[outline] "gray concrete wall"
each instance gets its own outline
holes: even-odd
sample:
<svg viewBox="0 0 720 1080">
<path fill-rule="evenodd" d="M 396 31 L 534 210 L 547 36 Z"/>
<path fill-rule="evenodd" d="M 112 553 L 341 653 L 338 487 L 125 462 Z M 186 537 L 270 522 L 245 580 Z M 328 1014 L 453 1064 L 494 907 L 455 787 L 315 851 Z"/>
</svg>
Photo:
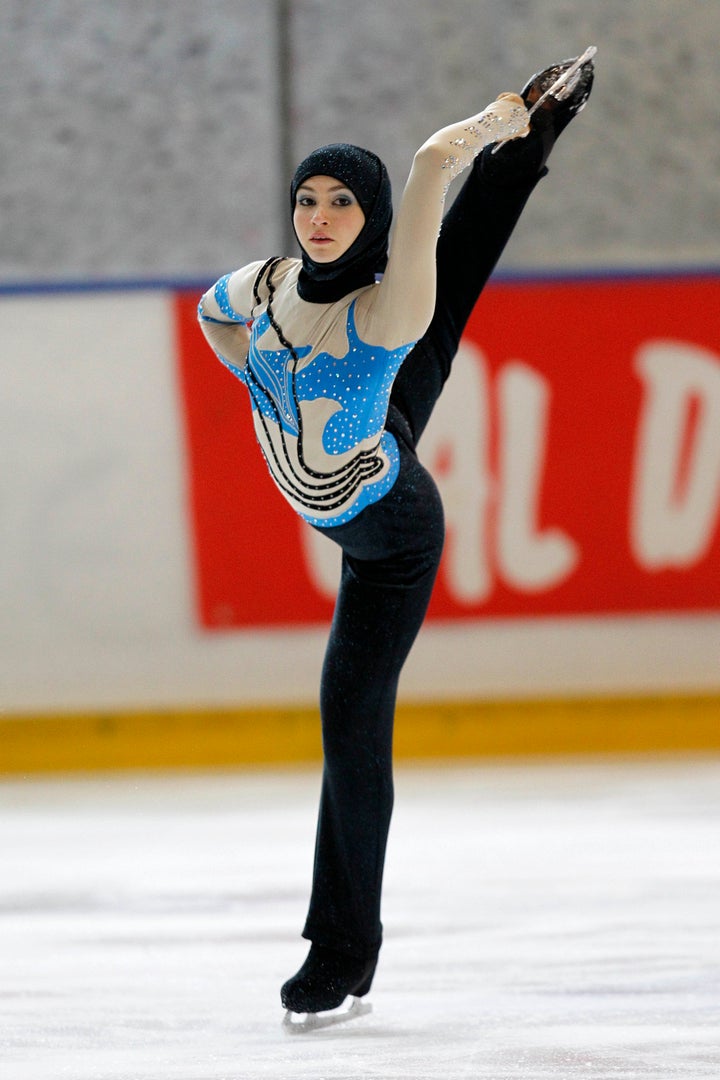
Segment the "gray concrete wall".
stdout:
<svg viewBox="0 0 720 1080">
<path fill-rule="evenodd" d="M 718 140 L 720 5 L 702 0 L 443 0 L 144 0 L 45 0 L 3 0 L 0 16 L 0 90 L 3 120 L 0 126 L 0 282 L 115 277 L 204 277 L 285 247 L 287 165 L 320 143 L 342 138 L 371 146 L 386 159 L 398 196 L 415 148 L 438 126 L 477 111 L 501 89 L 518 89 L 533 71 L 593 43 L 599 46 L 597 83 L 588 109 L 564 136 L 553 155 L 551 175 L 539 188 L 504 259 L 505 269 L 720 264 L 720 144 Z M 278 77 L 278 22 L 288 10 L 289 63 Z M 289 114 L 281 108 L 283 84 L 289 92 Z"/>
</svg>

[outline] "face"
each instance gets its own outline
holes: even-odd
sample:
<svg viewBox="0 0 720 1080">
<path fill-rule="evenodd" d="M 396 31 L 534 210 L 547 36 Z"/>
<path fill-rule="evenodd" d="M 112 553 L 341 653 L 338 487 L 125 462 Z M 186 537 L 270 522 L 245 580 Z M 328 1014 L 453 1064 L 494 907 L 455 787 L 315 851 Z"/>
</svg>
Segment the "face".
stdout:
<svg viewBox="0 0 720 1080">
<path fill-rule="evenodd" d="M 294 228 L 303 249 L 315 263 L 330 263 L 341 257 L 351 246 L 361 231 L 365 222 L 364 213 L 352 191 L 335 178 L 326 176 L 313 176 L 304 181 L 297 191 L 293 219 Z"/>
</svg>

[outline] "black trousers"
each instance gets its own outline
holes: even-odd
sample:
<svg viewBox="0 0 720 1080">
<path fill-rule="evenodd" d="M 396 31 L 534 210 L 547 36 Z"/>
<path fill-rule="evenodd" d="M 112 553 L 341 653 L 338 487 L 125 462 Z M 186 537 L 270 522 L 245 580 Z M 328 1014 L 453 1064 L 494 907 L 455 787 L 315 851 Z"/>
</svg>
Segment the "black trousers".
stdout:
<svg viewBox="0 0 720 1080">
<path fill-rule="evenodd" d="M 323 668 L 320 699 L 324 760 L 311 901 L 303 935 L 312 942 L 361 957 L 372 955 L 381 945 L 381 891 L 387 839 L 393 804 L 392 740 L 397 688 L 401 670 L 425 618 L 445 540 L 443 510 L 436 484 L 416 456 L 416 446 L 450 371 L 463 329 L 540 176 L 503 185 L 484 180 L 479 157 L 444 219 L 437 246 L 437 303 L 431 326 L 403 363 L 393 387 L 386 428 L 396 436 L 400 452 L 400 473 L 390 493 L 346 524 L 320 530 L 338 543 L 343 551 L 340 585 Z"/>
</svg>

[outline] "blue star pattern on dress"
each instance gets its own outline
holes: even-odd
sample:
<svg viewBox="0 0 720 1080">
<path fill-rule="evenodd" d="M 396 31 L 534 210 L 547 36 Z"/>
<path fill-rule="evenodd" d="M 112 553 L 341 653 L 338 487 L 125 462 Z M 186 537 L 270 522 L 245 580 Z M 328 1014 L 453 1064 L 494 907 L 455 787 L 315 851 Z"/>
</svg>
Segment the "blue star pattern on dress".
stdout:
<svg viewBox="0 0 720 1080">
<path fill-rule="evenodd" d="M 340 454 L 350 451 L 362 441 L 381 434 L 385 422 L 392 385 L 400 366 L 412 347 L 412 343 L 390 351 L 378 346 L 367 345 L 358 335 L 355 322 L 355 300 L 348 310 L 346 327 L 349 347 L 346 357 L 339 359 L 326 353 L 320 353 L 309 367 L 299 373 L 296 381 L 298 395 L 301 401 L 328 398 L 342 406 L 326 423 L 322 436 L 323 446 L 328 454 Z"/>
<path fill-rule="evenodd" d="M 346 315 L 347 353 L 339 357 L 323 351 L 303 366 L 313 346 L 272 349 L 261 348 L 261 341 L 272 325 L 265 311 L 250 326 L 250 344 L 247 361 L 242 368 L 218 354 L 223 363 L 246 385 L 251 397 L 256 434 L 272 477 L 292 506 L 311 524 L 328 527 L 349 521 L 368 505 L 378 500 L 393 486 L 399 467 L 399 453 L 394 437 L 384 429 L 392 385 L 401 364 L 415 343 L 410 342 L 392 351 L 363 341 L 357 332 L 354 300 Z M 226 300 L 225 315 L 239 321 Z"/>
</svg>

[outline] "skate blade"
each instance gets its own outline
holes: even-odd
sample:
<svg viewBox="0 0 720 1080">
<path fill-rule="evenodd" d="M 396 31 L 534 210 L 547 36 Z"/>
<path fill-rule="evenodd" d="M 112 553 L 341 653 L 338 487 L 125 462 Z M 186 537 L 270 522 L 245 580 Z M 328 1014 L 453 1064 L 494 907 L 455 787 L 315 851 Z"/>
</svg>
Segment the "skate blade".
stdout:
<svg viewBox="0 0 720 1080">
<path fill-rule="evenodd" d="M 589 46 L 582 55 L 581 54 L 538 99 L 527 112 L 530 117 L 550 96 L 560 100 L 569 95 L 571 89 L 574 85 L 573 78 L 583 65 L 597 54 L 597 46 Z"/>
<path fill-rule="evenodd" d="M 283 1022 L 283 1029 L 290 1034 L 301 1034 L 348 1022 L 368 1014 L 372 1011 L 372 1005 L 357 997 L 351 997 L 349 1007 L 344 1003 L 337 1009 L 319 1013 L 296 1014 L 287 1009 Z"/>
<path fill-rule="evenodd" d="M 569 95 L 574 84 L 573 79 L 583 65 L 597 54 L 597 46 L 589 46 L 586 50 L 580 55 L 538 99 L 528 110 L 528 117 L 532 116 L 535 111 L 551 96 L 560 101 Z M 496 154 L 501 147 L 513 140 L 507 139 L 502 139 L 493 147 L 491 154 Z"/>
</svg>

